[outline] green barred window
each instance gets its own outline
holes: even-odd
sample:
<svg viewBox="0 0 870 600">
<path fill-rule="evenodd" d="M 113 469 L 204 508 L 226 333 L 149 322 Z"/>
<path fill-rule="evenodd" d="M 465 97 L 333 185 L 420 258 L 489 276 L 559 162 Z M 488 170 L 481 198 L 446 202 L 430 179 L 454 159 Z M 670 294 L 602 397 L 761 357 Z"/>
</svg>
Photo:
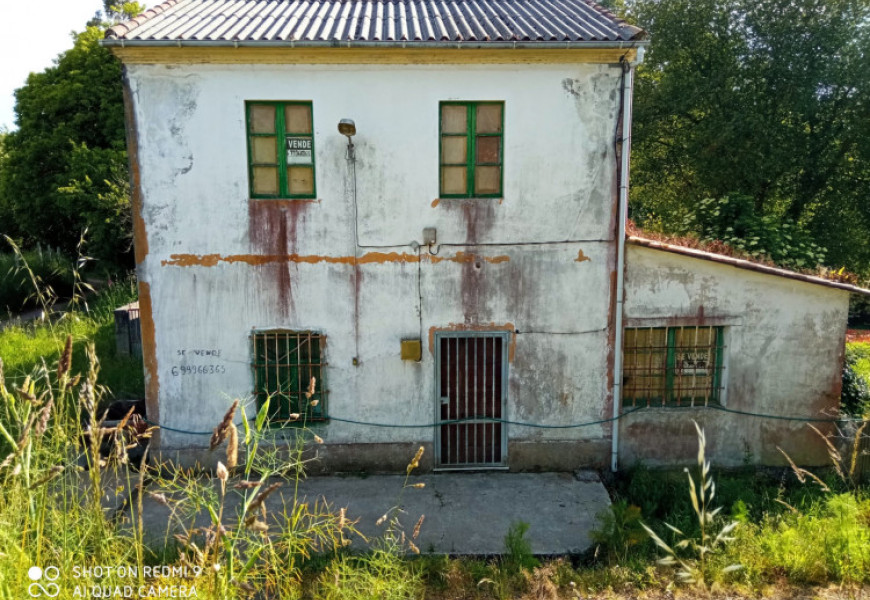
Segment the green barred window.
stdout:
<svg viewBox="0 0 870 600">
<path fill-rule="evenodd" d="M 311 102 L 290 101 L 282 102 L 258 102 L 246 102 L 246 125 L 247 129 L 250 193 L 252 198 L 316 198 L 312 106 Z"/>
<path fill-rule="evenodd" d="M 324 377 L 323 349 L 325 344 L 325 336 L 309 331 L 266 331 L 253 333 L 253 365 L 258 411 L 268 397 L 270 399 L 269 416 L 272 421 L 290 420 L 300 422 L 327 419 L 326 399 L 327 395 Z M 311 386 L 314 377 L 314 391 L 310 398 L 305 397 Z M 294 413 L 301 416 L 297 419 L 291 417 Z"/>
<path fill-rule="evenodd" d="M 724 347 L 724 331 L 722 327 L 700 326 L 683 326 L 658 328 L 626 328 L 624 333 L 622 401 L 625 406 L 693 406 L 719 402 L 721 396 Z"/>
<path fill-rule="evenodd" d="M 503 102 L 440 102 L 440 197 L 500 197 L 503 193 Z"/>
</svg>

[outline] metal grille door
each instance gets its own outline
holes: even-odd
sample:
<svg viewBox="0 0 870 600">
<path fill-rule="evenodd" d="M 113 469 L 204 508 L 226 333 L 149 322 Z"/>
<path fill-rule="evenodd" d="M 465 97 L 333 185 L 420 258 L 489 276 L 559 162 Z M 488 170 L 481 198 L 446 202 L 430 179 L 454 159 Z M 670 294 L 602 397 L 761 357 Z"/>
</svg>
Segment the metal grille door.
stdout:
<svg viewBox="0 0 870 600">
<path fill-rule="evenodd" d="M 436 334 L 436 373 L 437 413 L 441 422 L 459 420 L 459 423 L 447 423 L 440 426 L 436 442 L 439 467 L 449 469 L 502 467 L 506 465 L 506 433 L 504 424 L 492 420 L 503 418 L 507 386 L 507 334 L 487 332 L 445 332 Z"/>
</svg>

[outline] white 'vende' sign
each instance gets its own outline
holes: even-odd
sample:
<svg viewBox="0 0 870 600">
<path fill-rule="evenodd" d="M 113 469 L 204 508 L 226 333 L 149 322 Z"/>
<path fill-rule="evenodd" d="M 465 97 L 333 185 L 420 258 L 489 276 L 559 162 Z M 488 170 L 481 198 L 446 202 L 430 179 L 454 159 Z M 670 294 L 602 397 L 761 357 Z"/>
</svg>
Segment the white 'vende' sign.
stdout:
<svg viewBox="0 0 870 600">
<path fill-rule="evenodd" d="M 287 164 L 312 164 L 312 139 L 305 137 L 286 137 L 287 157 Z"/>
</svg>

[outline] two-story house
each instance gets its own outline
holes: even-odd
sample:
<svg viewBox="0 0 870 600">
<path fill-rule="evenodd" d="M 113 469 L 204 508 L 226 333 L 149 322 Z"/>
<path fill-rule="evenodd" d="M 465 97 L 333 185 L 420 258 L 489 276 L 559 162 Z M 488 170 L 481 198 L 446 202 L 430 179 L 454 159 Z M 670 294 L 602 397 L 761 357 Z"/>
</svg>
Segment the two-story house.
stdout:
<svg viewBox="0 0 870 600">
<path fill-rule="evenodd" d="M 712 455 L 738 463 L 748 451 L 764 462 L 781 459 L 772 446 L 788 446 L 809 462 L 818 459 L 799 423 L 760 420 L 703 406 L 812 417 L 837 405 L 849 286 L 625 237 L 633 71 L 647 43 L 644 32 L 585 0 L 170 0 L 108 31 L 104 42 L 124 63 L 148 416 L 163 426 L 156 443 L 164 455 L 206 461 L 207 435 L 235 397 L 249 399 L 251 413 L 268 398 L 274 423 L 306 423 L 324 440 L 319 463 L 323 469 L 399 470 L 420 443 L 428 447 L 426 466 L 442 469 L 572 469 L 642 459 L 660 463 L 682 460 L 694 445 L 693 418 L 707 423 Z M 657 406 L 623 416 L 623 406 Z"/>
</svg>

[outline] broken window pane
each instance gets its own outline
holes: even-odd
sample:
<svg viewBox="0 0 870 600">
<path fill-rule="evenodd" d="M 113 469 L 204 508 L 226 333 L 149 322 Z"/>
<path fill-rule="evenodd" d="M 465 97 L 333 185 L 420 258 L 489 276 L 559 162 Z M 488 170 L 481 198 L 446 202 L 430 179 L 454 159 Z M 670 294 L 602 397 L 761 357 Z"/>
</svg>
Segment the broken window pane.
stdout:
<svg viewBox="0 0 870 600">
<path fill-rule="evenodd" d="M 311 195 L 314 191 L 314 184 L 313 169 L 309 167 L 288 167 L 288 190 L 291 195 Z"/>
<path fill-rule="evenodd" d="M 477 106 L 476 129 L 476 133 L 501 133 L 502 123 L 502 115 L 501 117 L 502 108 L 502 104 L 480 104 Z"/>
<path fill-rule="evenodd" d="M 258 137 L 251 138 L 252 161 L 256 164 L 277 164 L 277 143 L 275 137 Z"/>
<path fill-rule="evenodd" d="M 478 167 L 475 170 L 475 194 L 485 195 L 496 194 L 500 193 L 500 167 L 492 166 Z"/>
<path fill-rule="evenodd" d="M 467 129 L 467 107 L 462 105 L 442 105 L 442 116 L 441 129 L 442 133 L 466 133 Z"/>
<path fill-rule="evenodd" d="M 499 150 L 501 141 L 501 137 L 491 136 L 483 137 L 477 136 L 477 151 L 476 164 L 499 164 Z"/>
<path fill-rule="evenodd" d="M 275 133 L 275 107 L 270 105 L 250 105 L 250 129 L 252 133 Z"/>
<path fill-rule="evenodd" d="M 293 105 L 285 106 L 285 128 L 287 133 L 311 133 L 311 105 Z"/>
<path fill-rule="evenodd" d="M 443 194 L 452 195 L 467 194 L 467 168 L 463 167 L 441 167 L 441 190 Z"/>
<path fill-rule="evenodd" d="M 465 164 L 467 161 L 467 138 L 464 136 L 444 136 L 442 139 L 442 164 Z"/>
<path fill-rule="evenodd" d="M 253 191 L 255 195 L 278 195 L 279 191 L 278 182 L 278 171 L 277 167 L 252 167 L 253 179 Z"/>
</svg>

